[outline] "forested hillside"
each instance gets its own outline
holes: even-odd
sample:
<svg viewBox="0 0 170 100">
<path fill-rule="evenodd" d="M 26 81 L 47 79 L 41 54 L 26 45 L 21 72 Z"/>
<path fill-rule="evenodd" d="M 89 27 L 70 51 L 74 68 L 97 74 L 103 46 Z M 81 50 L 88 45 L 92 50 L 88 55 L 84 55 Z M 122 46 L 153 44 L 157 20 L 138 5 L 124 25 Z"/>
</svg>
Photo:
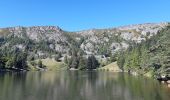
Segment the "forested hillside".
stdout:
<svg viewBox="0 0 170 100">
<path fill-rule="evenodd" d="M 143 74 L 145 74 L 149 72 L 153 75 L 155 75 L 166 74 L 166 75 L 170 73 L 170 26 L 166 26 L 168 27 L 164 29 L 163 30 L 158 32 L 158 34 L 149 39 L 146 40 L 139 44 L 138 43 L 134 43 L 134 45 L 130 47 L 125 51 L 121 51 L 119 56 L 118 59 L 118 64 L 120 68 L 126 71 L 137 72 Z"/>
<path fill-rule="evenodd" d="M 22 70 L 24 69 L 28 70 L 32 68 L 40 69 L 44 69 L 48 66 L 43 65 L 42 59 L 50 59 L 56 61 L 55 64 L 58 62 L 62 62 L 68 69 L 95 69 L 99 67 L 102 67 L 113 62 L 117 60 L 118 55 L 118 62 L 120 67 L 125 70 L 131 70 L 142 69 L 145 73 L 145 70 L 153 70 L 155 73 L 158 69 L 163 68 L 161 71 L 166 70 L 161 64 L 165 61 L 161 61 L 159 59 L 168 53 L 162 50 L 169 51 L 163 46 L 167 46 L 168 41 L 163 43 L 163 40 L 168 40 L 168 36 L 163 37 L 168 30 L 164 30 L 169 23 L 147 23 L 145 24 L 141 24 L 124 26 L 115 28 L 101 29 L 94 29 L 77 32 L 71 32 L 65 31 L 58 27 L 52 26 L 41 26 L 25 27 L 17 26 L 19 27 L 0 28 L 0 69 L 14 69 L 18 70 L 18 69 Z M 160 61 L 160 64 L 156 62 Z M 150 63 L 154 61 L 156 63 Z M 156 57 L 151 58 L 155 55 Z M 149 67 L 154 66 L 155 67 Z"/>
</svg>

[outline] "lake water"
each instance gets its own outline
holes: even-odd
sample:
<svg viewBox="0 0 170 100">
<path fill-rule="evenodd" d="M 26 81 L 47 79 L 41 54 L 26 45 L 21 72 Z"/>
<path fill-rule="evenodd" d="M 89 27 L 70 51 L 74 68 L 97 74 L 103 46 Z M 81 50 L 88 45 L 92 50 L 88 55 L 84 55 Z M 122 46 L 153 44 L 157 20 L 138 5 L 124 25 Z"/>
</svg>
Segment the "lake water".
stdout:
<svg viewBox="0 0 170 100">
<path fill-rule="evenodd" d="M 121 73 L 103 72 L 94 72 L 72 71 L 62 71 L 60 72 L 38 72 L 16 73 L 10 74 L 8 73 L 4 74 L 0 74 L 0 100 L 170 100 L 170 89 L 165 86 L 166 85 L 161 85 L 155 80 L 137 76 L 133 76 L 126 74 Z"/>
</svg>

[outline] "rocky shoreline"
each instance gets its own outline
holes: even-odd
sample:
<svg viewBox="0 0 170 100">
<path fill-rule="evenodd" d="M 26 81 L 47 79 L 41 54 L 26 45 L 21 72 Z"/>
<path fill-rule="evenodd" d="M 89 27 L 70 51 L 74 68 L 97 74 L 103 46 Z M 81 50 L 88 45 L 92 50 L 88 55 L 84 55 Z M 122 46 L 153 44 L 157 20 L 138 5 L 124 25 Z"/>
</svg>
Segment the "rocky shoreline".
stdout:
<svg viewBox="0 0 170 100">
<path fill-rule="evenodd" d="M 161 76 L 157 77 L 157 80 L 162 83 L 165 84 L 167 84 L 170 89 L 170 76 L 168 75 L 159 75 Z"/>
<path fill-rule="evenodd" d="M 159 75 L 152 77 L 157 80 L 162 84 L 164 84 L 167 85 L 170 89 L 170 75 L 166 74 L 168 75 Z M 135 71 L 124 71 L 122 72 L 128 73 L 135 76 L 142 75 L 146 77 L 152 78 L 151 77 L 153 76 L 151 75 L 139 74 L 139 72 Z"/>
<path fill-rule="evenodd" d="M 30 70 L 22 69 L 18 69 L 12 68 L 8 68 L 6 69 L 0 69 L 0 72 L 21 72 L 28 71 Z"/>
<path fill-rule="evenodd" d="M 153 77 L 161 83 L 162 84 L 166 84 L 170 89 L 170 76 L 168 75 L 159 75 L 161 76 Z M 15 69 L 11 68 L 13 69 L 0 69 L 0 73 L 11 72 L 20 72 L 29 71 L 31 70 L 19 69 Z M 134 72 L 130 71 L 131 72 L 127 71 L 111 71 L 114 72 L 119 72 L 128 73 L 135 76 L 140 75 L 138 73 L 133 71 Z M 78 70 L 76 69 L 70 68 L 72 69 L 68 69 L 71 70 Z M 107 71 L 109 71 L 108 69 Z M 99 69 L 99 71 L 100 71 L 100 70 Z"/>
</svg>

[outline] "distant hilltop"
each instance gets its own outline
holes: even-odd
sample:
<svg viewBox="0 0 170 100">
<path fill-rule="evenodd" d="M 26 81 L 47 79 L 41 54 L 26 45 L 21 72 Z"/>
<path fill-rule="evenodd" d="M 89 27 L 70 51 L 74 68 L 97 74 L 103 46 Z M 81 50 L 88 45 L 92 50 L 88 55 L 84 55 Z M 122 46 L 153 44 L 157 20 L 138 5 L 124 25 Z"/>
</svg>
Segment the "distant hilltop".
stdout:
<svg viewBox="0 0 170 100">
<path fill-rule="evenodd" d="M 156 34 L 168 25 L 168 21 L 163 23 L 150 23 L 142 24 L 130 25 L 112 28 L 104 29 L 93 29 L 76 32 L 69 32 L 61 29 L 60 27 L 56 26 L 40 26 L 24 27 L 20 26 L 16 27 L 0 28 L 0 36 L 3 37 L 11 37 L 18 38 L 22 40 L 27 39 L 33 41 L 35 45 L 41 43 L 43 40 L 43 42 L 47 42 L 46 47 L 47 48 L 51 49 L 57 52 L 64 52 L 62 53 L 68 52 L 73 41 L 78 44 L 81 49 L 87 54 L 100 54 L 102 53 L 101 48 L 106 48 L 113 53 L 121 49 L 125 49 L 129 47 L 131 41 L 133 41 L 137 43 L 139 43 L 142 41 L 146 40 L 146 38 L 149 38 Z M 14 48 L 25 49 L 25 45 L 24 42 L 16 43 L 12 45 L 10 45 L 10 43 L 11 42 L 7 42 L 1 46 L 1 48 L 5 47 L 9 45 Z M 43 54 L 46 54 L 46 52 L 42 50 L 38 50 Z"/>
</svg>

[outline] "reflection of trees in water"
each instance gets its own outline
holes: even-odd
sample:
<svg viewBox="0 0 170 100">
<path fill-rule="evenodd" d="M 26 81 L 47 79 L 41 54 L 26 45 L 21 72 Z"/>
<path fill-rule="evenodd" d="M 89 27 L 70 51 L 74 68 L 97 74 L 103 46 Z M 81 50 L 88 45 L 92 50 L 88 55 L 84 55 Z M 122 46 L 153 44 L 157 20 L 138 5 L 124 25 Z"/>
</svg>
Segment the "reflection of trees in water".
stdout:
<svg viewBox="0 0 170 100">
<path fill-rule="evenodd" d="M 0 75 L 0 100 L 55 100 L 132 100 L 145 98 L 143 99 L 148 100 L 165 99 L 170 98 L 169 93 L 166 89 L 162 89 L 157 82 L 151 81 L 153 80 L 143 78 L 130 76 L 125 74 L 115 74 L 107 72 L 95 72 L 87 71 L 89 72 L 79 71 L 70 71 L 66 72 L 33 72 L 17 74 L 8 74 Z"/>
<path fill-rule="evenodd" d="M 90 83 L 88 84 L 95 85 L 97 80 L 98 80 L 98 73 L 93 71 L 88 71 L 87 74 L 88 78 L 87 76 L 87 81 Z"/>
<path fill-rule="evenodd" d="M 122 76 L 121 74 L 119 79 L 118 77 L 118 82 L 121 86 L 122 88 L 123 86 L 123 90 L 128 90 L 128 91 L 133 99 L 134 98 L 135 98 L 147 100 L 166 100 L 170 97 L 169 93 L 167 96 L 167 88 L 165 91 L 162 87 L 156 80 L 154 80 L 147 78 L 139 76 L 134 76 L 126 74 L 122 74 Z"/>
</svg>

